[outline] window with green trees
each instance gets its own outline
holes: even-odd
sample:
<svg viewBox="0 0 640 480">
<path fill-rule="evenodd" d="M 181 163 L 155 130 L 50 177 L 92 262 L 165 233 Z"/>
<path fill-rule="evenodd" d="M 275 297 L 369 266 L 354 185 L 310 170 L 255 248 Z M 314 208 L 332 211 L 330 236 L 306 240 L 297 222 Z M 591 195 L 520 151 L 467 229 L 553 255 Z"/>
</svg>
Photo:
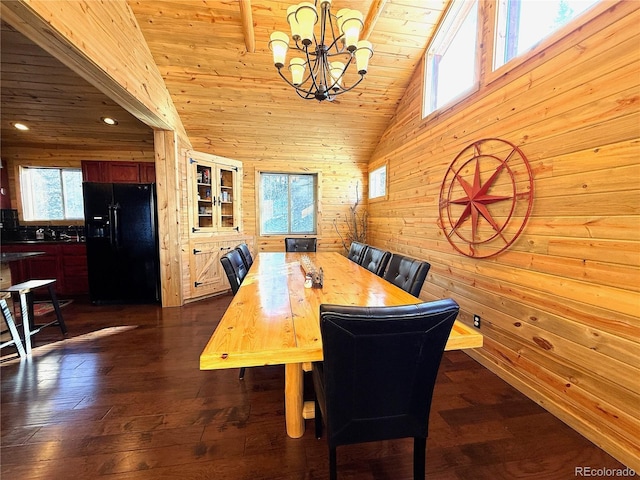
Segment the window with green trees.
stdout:
<svg viewBox="0 0 640 480">
<path fill-rule="evenodd" d="M 317 174 L 264 173 L 260 173 L 260 203 L 259 207 L 260 221 L 260 235 L 281 235 L 316 234 L 317 200 Z"/>
</svg>

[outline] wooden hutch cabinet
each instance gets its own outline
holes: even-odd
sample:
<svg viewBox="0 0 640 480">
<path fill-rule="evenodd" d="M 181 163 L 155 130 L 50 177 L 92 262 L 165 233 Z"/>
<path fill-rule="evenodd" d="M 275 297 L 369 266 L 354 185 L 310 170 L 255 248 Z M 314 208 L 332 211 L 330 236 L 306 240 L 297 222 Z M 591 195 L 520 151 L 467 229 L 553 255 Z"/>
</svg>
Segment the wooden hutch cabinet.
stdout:
<svg viewBox="0 0 640 480">
<path fill-rule="evenodd" d="M 200 233 L 240 232 L 241 221 L 240 216 L 241 194 L 242 162 L 197 152 L 189 151 L 188 156 L 189 168 L 191 233 Z"/>
<path fill-rule="evenodd" d="M 220 261 L 221 256 L 242 242 L 252 244 L 242 233 L 241 202 L 242 176 L 242 163 L 231 159 L 189 150 L 184 153 L 188 171 L 188 206 L 190 239 L 189 246 L 190 294 L 195 298 L 224 291 L 230 288 Z"/>
</svg>

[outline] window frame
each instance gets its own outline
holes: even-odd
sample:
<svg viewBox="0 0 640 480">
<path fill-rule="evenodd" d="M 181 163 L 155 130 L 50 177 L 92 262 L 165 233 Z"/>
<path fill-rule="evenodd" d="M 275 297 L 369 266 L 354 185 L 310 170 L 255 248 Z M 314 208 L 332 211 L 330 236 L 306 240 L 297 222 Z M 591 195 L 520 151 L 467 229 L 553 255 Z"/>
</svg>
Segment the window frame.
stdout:
<svg viewBox="0 0 640 480">
<path fill-rule="evenodd" d="M 421 112 L 423 120 L 439 115 L 442 112 L 458 104 L 479 90 L 480 84 L 482 65 L 482 49 L 476 47 L 474 61 L 475 65 L 474 78 L 471 86 L 458 94 L 439 107 L 436 107 L 433 111 L 429 111 L 429 106 L 432 96 L 431 91 L 427 92 L 427 88 L 431 89 L 432 79 L 429 68 L 429 63 L 430 52 L 435 43 L 443 43 L 447 37 L 449 42 L 453 38 L 450 28 L 461 23 L 460 19 L 456 17 L 455 8 L 460 12 L 468 2 L 467 0 L 453 0 L 443 14 L 437 27 L 428 45 L 422 58 L 423 64 L 422 87 L 422 107 Z M 476 46 L 482 45 L 482 37 L 483 31 L 482 24 L 482 20 L 485 10 L 483 0 L 474 0 L 477 10 L 476 14 L 477 18 L 476 31 Z M 446 38 L 441 40 L 440 35 Z"/>
<path fill-rule="evenodd" d="M 563 40 L 574 32 L 578 31 L 586 24 L 603 13 L 610 8 L 608 2 L 601 0 L 549 35 L 544 38 L 527 50 L 506 62 L 499 67 L 494 69 L 494 60 L 498 31 L 498 4 L 500 0 L 493 0 L 492 5 L 493 13 L 488 15 L 489 19 L 490 31 L 487 35 L 487 51 L 484 68 L 485 74 L 485 84 L 489 85 L 509 72 L 519 67 L 528 62 L 553 45 Z"/>
<path fill-rule="evenodd" d="M 18 190 L 16 199 L 19 203 L 21 218 L 22 222 L 26 224 L 41 224 L 44 222 L 51 225 L 66 224 L 64 225 L 79 223 L 84 224 L 84 214 L 79 218 L 37 219 L 39 218 L 27 218 L 27 214 L 31 214 L 32 206 L 25 201 L 25 195 L 31 190 L 25 188 L 27 182 L 23 174 L 28 170 L 41 170 L 45 169 L 50 170 L 57 170 L 61 176 L 63 171 L 73 171 L 80 174 L 82 179 L 82 167 L 47 165 L 17 165 L 17 180 Z M 63 209 L 65 202 L 64 184 L 61 181 L 61 195 L 63 199 Z M 82 198 L 82 180 L 80 194 Z"/>
<path fill-rule="evenodd" d="M 256 231 L 258 237 L 276 238 L 295 237 L 305 238 L 311 235 L 320 237 L 321 233 L 321 193 L 322 175 L 320 171 L 308 169 L 263 169 L 256 168 L 255 173 Z M 262 211 L 262 203 L 261 182 L 262 174 L 275 174 L 291 176 L 292 175 L 307 175 L 315 177 L 315 194 L 316 198 L 314 207 L 315 221 L 315 233 L 263 233 L 261 217 Z"/>
<path fill-rule="evenodd" d="M 368 202 L 377 202 L 381 201 L 388 200 L 389 196 L 389 167 L 388 162 L 384 162 L 376 166 L 369 169 L 367 177 L 368 179 L 368 189 L 367 196 Z M 384 194 L 376 197 L 371 197 L 372 175 L 383 168 L 385 169 L 385 177 Z"/>
</svg>

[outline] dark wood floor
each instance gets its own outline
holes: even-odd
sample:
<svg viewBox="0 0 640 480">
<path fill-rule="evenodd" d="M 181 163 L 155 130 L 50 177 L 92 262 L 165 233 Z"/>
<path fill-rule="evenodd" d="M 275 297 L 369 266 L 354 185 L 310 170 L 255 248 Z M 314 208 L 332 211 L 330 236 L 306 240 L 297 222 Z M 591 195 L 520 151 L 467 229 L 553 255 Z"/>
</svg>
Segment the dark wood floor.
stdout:
<svg viewBox="0 0 640 480">
<path fill-rule="evenodd" d="M 244 382 L 237 379 L 238 371 L 199 371 L 198 357 L 230 299 L 229 295 L 172 309 L 149 306 L 93 306 L 77 300 L 63 310 L 70 335 L 64 341 L 57 326 L 38 334 L 32 360 L 19 362 L 10 348 L 3 349 L 1 368 L 1 478 L 19 480 L 131 479 L 260 480 L 328 479 L 328 458 L 325 440 L 315 439 L 311 420 L 302 439 L 287 438 L 284 427 L 283 396 L 283 366 L 248 368 Z M 427 452 L 427 477 L 434 479 L 573 479 L 575 466 L 624 468 L 621 464 L 464 354 L 451 351 L 444 356 L 434 398 Z M 339 479 L 398 480 L 411 478 L 412 441 L 403 440 L 338 448 Z"/>
</svg>

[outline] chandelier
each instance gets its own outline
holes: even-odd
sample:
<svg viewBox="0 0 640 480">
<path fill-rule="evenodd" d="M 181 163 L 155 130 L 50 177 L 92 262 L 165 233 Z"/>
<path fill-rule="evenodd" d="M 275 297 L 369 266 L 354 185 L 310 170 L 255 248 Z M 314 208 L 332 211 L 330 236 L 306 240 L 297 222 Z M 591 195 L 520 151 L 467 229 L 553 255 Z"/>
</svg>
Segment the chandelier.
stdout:
<svg viewBox="0 0 640 480">
<path fill-rule="evenodd" d="M 287 8 L 287 20 L 291 29 L 291 36 L 295 43 L 292 49 L 299 56 L 295 56 L 290 60 L 288 68 L 291 76 L 291 81 L 282 72 L 289 47 L 289 37 L 285 33 L 276 31 L 271 34 L 269 45 L 274 57 L 274 64 L 280 76 L 292 87 L 301 98 L 332 101 L 336 96 L 351 90 L 364 79 L 373 50 L 370 42 L 358 39 L 364 25 L 362 12 L 345 8 L 340 10 L 335 15 L 330 12 L 331 0 L 316 0 L 315 3 L 305 2 Z M 344 79 L 349 66 L 355 63 L 359 78 L 348 87 Z M 314 32 L 314 27 L 319 22 L 320 31 L 319 37 Z"/>
</svg>

